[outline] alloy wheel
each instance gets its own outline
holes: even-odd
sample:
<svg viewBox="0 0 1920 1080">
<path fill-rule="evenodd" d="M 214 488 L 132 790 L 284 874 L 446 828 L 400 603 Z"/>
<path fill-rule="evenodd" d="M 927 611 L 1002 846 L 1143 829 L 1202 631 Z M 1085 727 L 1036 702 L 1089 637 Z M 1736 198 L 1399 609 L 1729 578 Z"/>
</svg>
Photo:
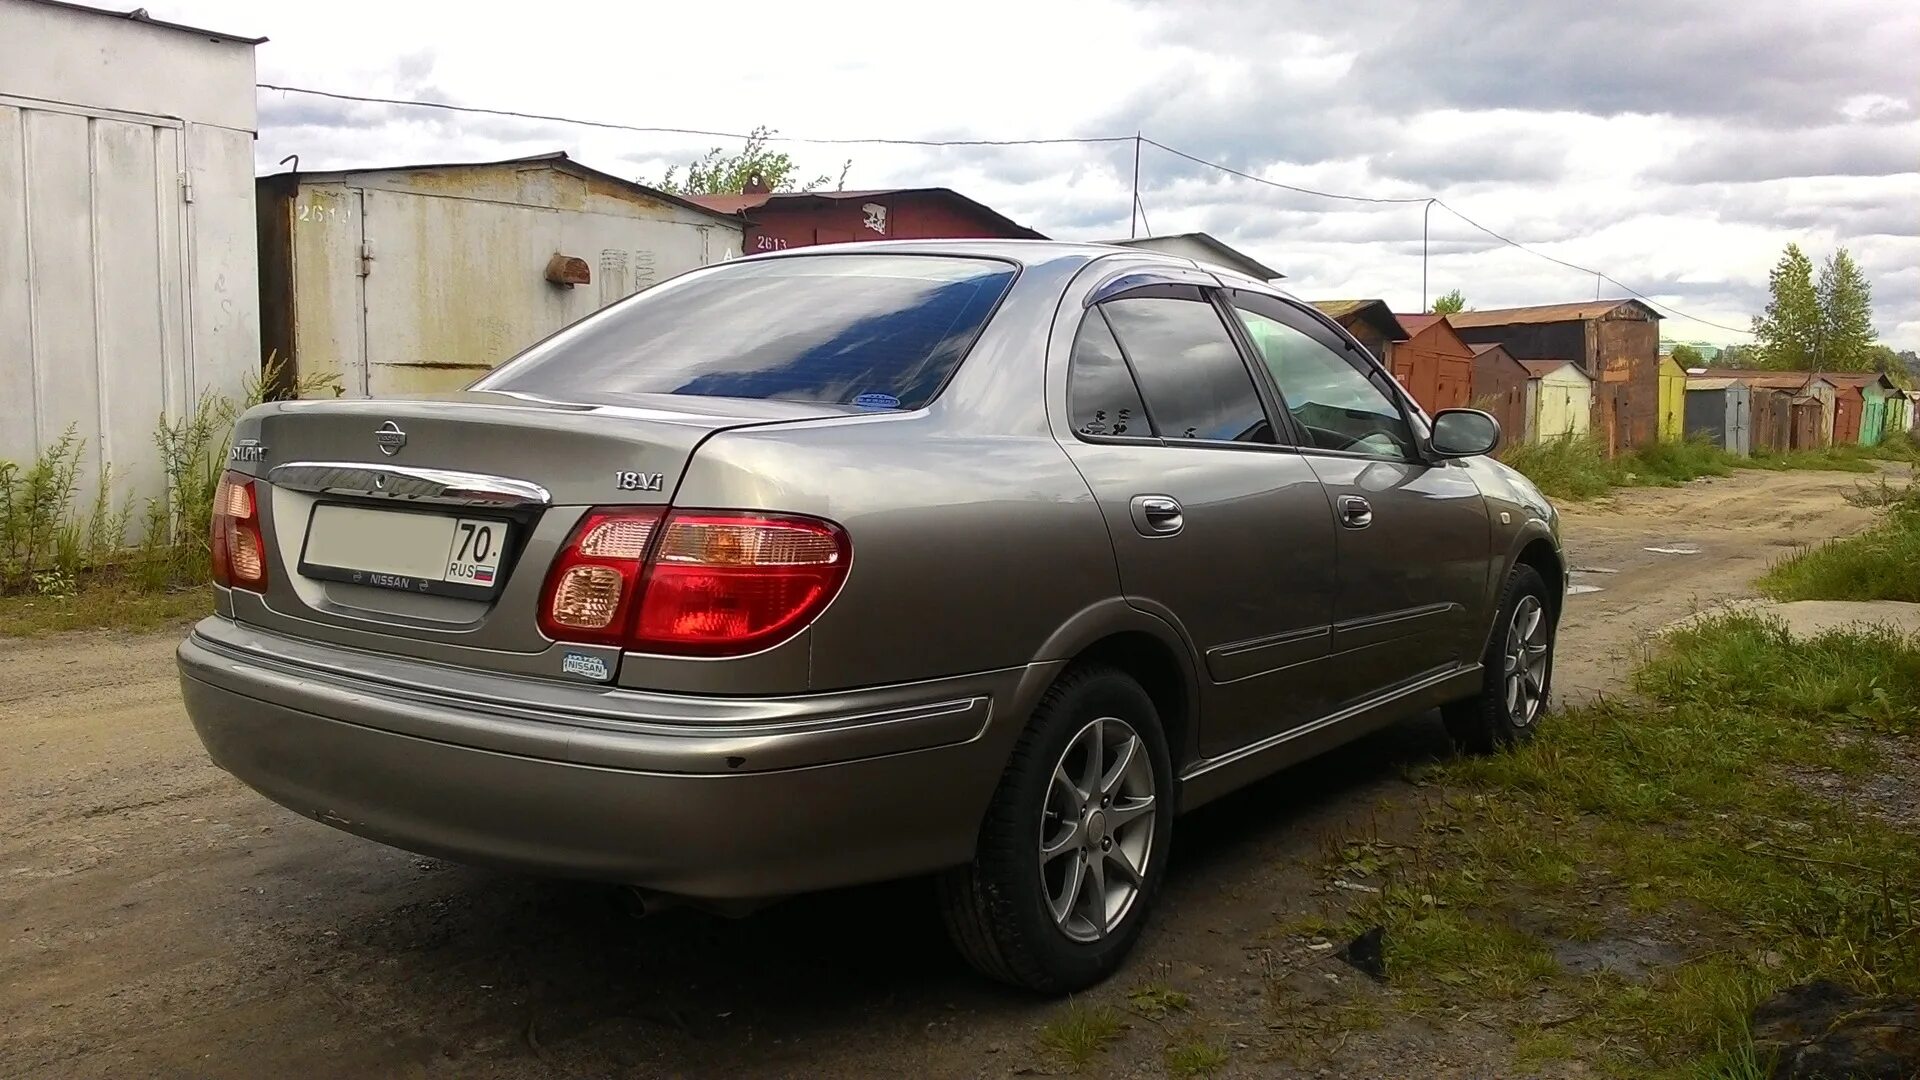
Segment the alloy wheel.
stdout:
<svg viewBox="0 0 1920 1080">
<path fill-rule="evenodd" d="M 1111 933 L 1134 907 L 1155 851 L 1156 799 L 1154 772 L 1146 745 L 1131 725 L 1115 717 L 1103 717 L 1087 723 L 1069 742 L 1051 774 L 1039 837 L 1039 869 L 1048 909 L 1058 929 L 1077 942 L 1096 942 Z"/>
<path fill-rule="evenodd" d="M 1550 628 L 1543 603 L 1536 595 L 1525 595 L 1517 603 L 1507 634 L 1504 664 L 1506 705 L 1511 723 L 1517 728 L 1527 727 L 1537 719 L 1544 702 L 1550 643 Z"/>
</svg>

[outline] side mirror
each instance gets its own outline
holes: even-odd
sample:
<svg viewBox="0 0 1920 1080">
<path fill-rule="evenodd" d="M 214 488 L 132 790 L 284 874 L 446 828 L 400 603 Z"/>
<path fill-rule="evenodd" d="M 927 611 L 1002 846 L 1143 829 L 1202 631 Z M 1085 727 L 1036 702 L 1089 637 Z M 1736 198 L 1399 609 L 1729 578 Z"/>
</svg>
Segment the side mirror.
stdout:
<svg viewBox="0 0 1920 1080">
<path fill-rule="evenodd" d="M 1501 432 L 1498 421 L 1486 412 L 1470 409 L 1445 409 L 1437 413 L 1432 420 L 1431 450 L 1439 457 L 1449 458 L 1483 455 L 1490 453 L 1498 446 Z"/>
</svg>

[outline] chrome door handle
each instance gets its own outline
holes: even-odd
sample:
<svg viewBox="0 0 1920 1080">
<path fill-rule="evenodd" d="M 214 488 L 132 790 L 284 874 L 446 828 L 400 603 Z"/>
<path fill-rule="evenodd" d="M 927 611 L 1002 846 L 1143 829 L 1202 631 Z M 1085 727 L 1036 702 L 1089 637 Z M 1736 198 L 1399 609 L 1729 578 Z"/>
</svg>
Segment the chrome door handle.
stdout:
<svg viewBox="0 0 1920 1080">
<path fill-rule="evenodd" d="M 1137 529 L 1144 535 L 1163 536 L 1176 534 L 1182 529 L 1184 522 L 1182 508 L 1176 500 L 1168 496 L 1156 495 L 1139 495 L 1131 500 L 1132 516 Z"/>
<path fill-rule="evenodd" d="M 1361 529 L 1369 526 L 1373 518 L 1372 510 L 1369 502 L 1360 496 L 1352 495 L 1343 495 L 1336 499 L 1340 522 L 1344 527 L 1352 529 Z"/>
</svg>

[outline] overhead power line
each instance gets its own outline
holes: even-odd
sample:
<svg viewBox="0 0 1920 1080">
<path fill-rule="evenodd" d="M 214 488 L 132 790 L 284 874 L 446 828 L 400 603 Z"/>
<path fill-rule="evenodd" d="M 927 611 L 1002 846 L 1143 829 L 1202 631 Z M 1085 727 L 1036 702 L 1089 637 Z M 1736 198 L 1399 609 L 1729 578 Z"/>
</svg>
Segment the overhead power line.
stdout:
<svg viewBox="0 0 1920 1080">
<path fill-rule="evenodd" d="M 461 105 L 437 101 L 352 94 L 257 82 L 257 88 L 354 102 L 428 108 L 446 111 L 561 123 L 602 129 L 651 134 L 675 134 L 746 140 L 754 134 L 694 128 L 635 125 L 513 110 Z M 932 147 L 957 146 L 1003 146 L 1120 143 L 1135 141 L 1135 136 L 1035 138 L 1017 139 L 924 139 L 873 137 L 834 138 L 797 136 L 769 133 L 761 136 L 765 141 L 833 145 L 898 145 Z"/>
<path fill-rule="evenodd" d="M 1568 268 L 1603 279 L 1620 289 L 1656 308 L 1682 318 L 1727 331 L 1752 336 L 1752 330 L 1722 324 L 1690 314 L 1657 301 L 1602 271 L 1563 260 L 1505 236 L 1475 221 L 1437 197 L 1434 202 L 1470 226 L 1508 245 L 1527 253 Z"/>
<path fill-rule="evenodd" d="M 1408 197 L 1376 197 L 1352 195 L 1323 191 L 1279 182 L 1239 170 L 1220 163 L 1189 154 L 1153 140 L 1142 137 L 1142 141 L 1174 156 L 1260 184 L 1292 192 L 1324 198 L 1365 203 L 1386 204 L 1415 204 L 1430 201 L 1428 196 Z"/>
<path fill-rule="evenodd" d="M 887 137 L 809 137 L 770 133 L 762 136 L 766 141 L 818 145 L 889 145 L 933 147 L 1136 144 L 1136 171 L 1138 147 L 1145 144 L 1186 161 L 1265 186 L 1314 197 L 1367 204 L 1438 205 L 1469 226 L 1506 245 L 1558 265 L 1603 280 L 1658 309 L 1686 319 L 1729 332 L 1751 335 L 1751 330 L 1718 323 L 1659 302 L 1602 271 L 1564 260 L 1519 242 L 1477 222 L 1436 196 L 1363 196 L 1320 190 L 1273 180 L 1180 150 L 1140 134 L 1009 139 L 922 139 Z M 419 99 L 409 99 L 345 93 L 271 83 L 255 83 L 259 89 L 361 103 L 400 106 L 555 123 L 644 134 L 670 134 L 746 140 L 754 134 L 684 127 L 639 125 Z M 1144 205 L 1138 201 L 1138 174 L 1132 212 L 1144 217 Z"/>
</svg>

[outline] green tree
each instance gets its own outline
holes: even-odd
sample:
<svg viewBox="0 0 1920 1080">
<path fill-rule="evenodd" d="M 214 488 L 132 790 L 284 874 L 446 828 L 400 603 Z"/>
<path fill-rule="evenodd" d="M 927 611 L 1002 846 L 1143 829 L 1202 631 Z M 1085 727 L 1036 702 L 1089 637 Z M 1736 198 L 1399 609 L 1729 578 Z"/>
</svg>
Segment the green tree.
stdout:
<svg viewBox="0 0 1920 1080">
<path fill-rule="evenodd" d="M 1819 352 L 1821 310 L 1812 278 L 1812 263 L 1795 243 L 1789 243 L 1779 261 L 1769 275 L 1769 299 L 1763 314 L 1753 319 L 1753 331 L 1762 366 L 1782 370 L 1812 370 Z"/>
<path fill-rule="evenodd" d="M 1873 370 L 1874 331 L 1872 325 L 1870 284 L 1845 249 L 1841 248 L 1830 255 L 1822 267 L 1816 288 L 1821 327 L 1819 346 L 1821 368 L 1846 372 Z"/>
<path fill-rule="evenodd" d="M 1684 369 L 1703 365 L 1703 357 L 1697 348 L 1688 344 L 1680 343 L 1674 345 L 1669 356 Z"/>
<path fill-rule="evenodd" d="M 1914 373 L 1907 361 L 1912 352 L 1901 353 L 1882 343 L 1874 343 L 1865 350 L 1869 360 L 1867 369 L 1881 374 L 1903 389 L 1911 389 L 1914 384 Z"/>
<path fill-rule="evenodd" d="M 1435 300 L 1430 311 L 1435 314 L 1448 315 L 1460 312 L 1466 309 L 1464 296 L 1459 289 L 1454 289 Z"/>
<path fill-rule="evenodd" d="M 1715 366 L 1726 368 L 1751 368 L 1757 366 L 1760 359 L 1754 346 L 1748 345 L 1729 344 L 1721 348 L 1715 359 Z"/>
<path fill-rule="evenodd" d="M 674 194 L 689 195 L 742 194 L 749 183 L 757 181 L 773 192 L 814 191 L 835 183 L 834 179 L 824 174 L 802 184 L 799 179 L 798 166 L 789 154 L 770 150 L 769 143 L 776 130 L 758 125 L 747 137 L 739 153 L 728 154 L 723 147 L 715 147 L 686 166 L 685 177 L 677 176 L 678 166 L 669 167 L 661 180 L 642 182 Z M 843 164 L 837 185 L 842 188 L 852 163 L 850 159 Z"/>
</svg>

